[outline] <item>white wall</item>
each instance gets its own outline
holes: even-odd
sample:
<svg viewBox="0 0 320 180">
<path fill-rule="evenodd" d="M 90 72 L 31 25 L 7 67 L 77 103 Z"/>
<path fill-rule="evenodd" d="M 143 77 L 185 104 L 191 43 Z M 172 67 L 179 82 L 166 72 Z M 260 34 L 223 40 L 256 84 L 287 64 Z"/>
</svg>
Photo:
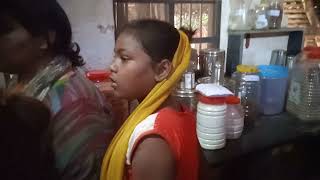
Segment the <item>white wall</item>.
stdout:
<svg viewBox="0 0 320 180">
<path fill-rule="evenodd" d="M 72 25 L 73 31 L 73 38 L 75 42 L 79 43 L 81 50 L 81 54 L 84 58 L 87 63 L 86 66 L 89 69 L 103 69 L 109 66 L 111 62 L 112 58 L 113 51 L 114 45 L 114 30 L 113 9 L 112 0 L 58 0 L 66 12 L 69 18 Z"/>
<path fill-rule="evenodd" d="M 250 45 L 247 50 L 244 46 L 242 61 L 243 64 L 249 64 L 253 65 L 264 64 L 268 64 L 270 60 L 271 55 L 271 51 L 274 49 L 286 49 L 287 47 L 288 36 L 278 36 L 276 37 L 253 38 L 250 39 Z M 220 48 L 225 50 L 227 51 L 228 38 L 228 34 L 227 32 L 229 19 L 228 19 L 230 12 L 230 2 L 233 1 L 239 1 L 237 0 L 222 0 L 221 29 L 220 44 Z M 253 5 L 250 6 L 252 7 L 260 2 L 260 0 L 253 0 Z"/>
</svg>

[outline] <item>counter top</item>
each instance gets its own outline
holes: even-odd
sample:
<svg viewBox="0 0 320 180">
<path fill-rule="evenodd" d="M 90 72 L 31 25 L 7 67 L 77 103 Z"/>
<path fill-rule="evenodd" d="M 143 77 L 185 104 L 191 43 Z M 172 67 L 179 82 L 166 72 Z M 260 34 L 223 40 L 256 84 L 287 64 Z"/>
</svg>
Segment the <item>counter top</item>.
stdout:
<svg viewBox="0 0 320 180">
<path fill-rule="evenodd" d="M 301 138 L 306 138 L 309 136 L 316 136 L 320 134 L 320 122 L 304 122 L 287 113 L 282 113 L 282 114 L 271 116 L 262 116 L 255 121 L 255 126 L 251 129 L 243 132 L 242 136 L 236 140 L 228 140 L 226 145 L 223 149 L 217 150 L 203 150 L 205 156 L 210 166 L 217 166 L 222 163 L 233 159 L 241 156 L 271 148 L 298 140 Z"/>
</svg>

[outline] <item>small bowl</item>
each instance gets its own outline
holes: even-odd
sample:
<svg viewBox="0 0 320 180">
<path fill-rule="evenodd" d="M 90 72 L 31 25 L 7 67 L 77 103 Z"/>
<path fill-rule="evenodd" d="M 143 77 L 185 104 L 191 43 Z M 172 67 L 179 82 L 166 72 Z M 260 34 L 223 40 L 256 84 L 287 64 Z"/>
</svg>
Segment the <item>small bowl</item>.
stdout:
<svg viewBox="0 0 320 180">
<path fill-rule="evenodd" d="M 204 126 L 198 122 L 197 125 L 197 127 L 196 127 L 198 131 L 200 131 L 204 133 L 217 134 L 221 133 L 225 133 L 226 131 L 225 132 L 225 127 L 212 128 Z"/>
<path fill-rule="evenodd" d="M 225 133 L 216 133 L 218 134 L 210 133 L 206 133 L 202 132 L 199 130 L 197 130 L 197 136 L 203 139 L 208 140 L 221 140 L 226 138 L 226 137 Z"/>
</svg>

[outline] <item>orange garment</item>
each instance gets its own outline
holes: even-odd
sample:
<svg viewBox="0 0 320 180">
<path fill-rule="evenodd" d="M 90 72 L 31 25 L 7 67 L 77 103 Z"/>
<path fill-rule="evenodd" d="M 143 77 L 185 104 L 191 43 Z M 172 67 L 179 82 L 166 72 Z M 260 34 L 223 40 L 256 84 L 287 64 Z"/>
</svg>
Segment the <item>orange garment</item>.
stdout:
<svg viewBox="0 0 320 180">
<path fill-rule="evenodd" d="M 130 163 L 134 156 L 134 153 L 138 146 L 145 137 L 149 135 L 157 135 L 164 139 L 168 144 L 175 158 L 176 164 L 176 180 L 197 180 L 199 172 L 199 146 L 196 134 L 196 124 L 195 115 L 189 111 L 178 112 L 170 108 L 164 108 L 156 114 L 151 115 L 139 124 L 143 123 L 146 124 L 145 120 L 146 121 L 151 121 L 152 127 L 146 130 L 147 129 L 142 130 L 138 133 L 136 128 L 134 132 L 138 134 L 135 138 L 131 136 L 130 140 L 134 139 L 132 149 L 128 148 L 127 155 L 126 177 L 124 178 L 127 180 L 132 180 L 132 169 Z M 138 124 L 137 128 L 140 126 Z"/>
</svg>

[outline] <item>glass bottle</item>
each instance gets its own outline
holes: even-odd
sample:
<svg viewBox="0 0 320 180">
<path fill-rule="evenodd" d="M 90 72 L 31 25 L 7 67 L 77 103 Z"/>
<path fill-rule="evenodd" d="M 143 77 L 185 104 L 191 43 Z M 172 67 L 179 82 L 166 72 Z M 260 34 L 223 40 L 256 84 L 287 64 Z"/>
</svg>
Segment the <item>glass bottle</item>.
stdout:
<svg viewBox="0 0 320 180">
<path fill-rule="evenodd" d="M 271 0 L 269 4 L 268 13 L 268 20 L 269 28 L 272 29 L 277 29 L 281 28 L 282 15 L 283 11 L 282 6 L 282 0 Z"/>
</svg>

